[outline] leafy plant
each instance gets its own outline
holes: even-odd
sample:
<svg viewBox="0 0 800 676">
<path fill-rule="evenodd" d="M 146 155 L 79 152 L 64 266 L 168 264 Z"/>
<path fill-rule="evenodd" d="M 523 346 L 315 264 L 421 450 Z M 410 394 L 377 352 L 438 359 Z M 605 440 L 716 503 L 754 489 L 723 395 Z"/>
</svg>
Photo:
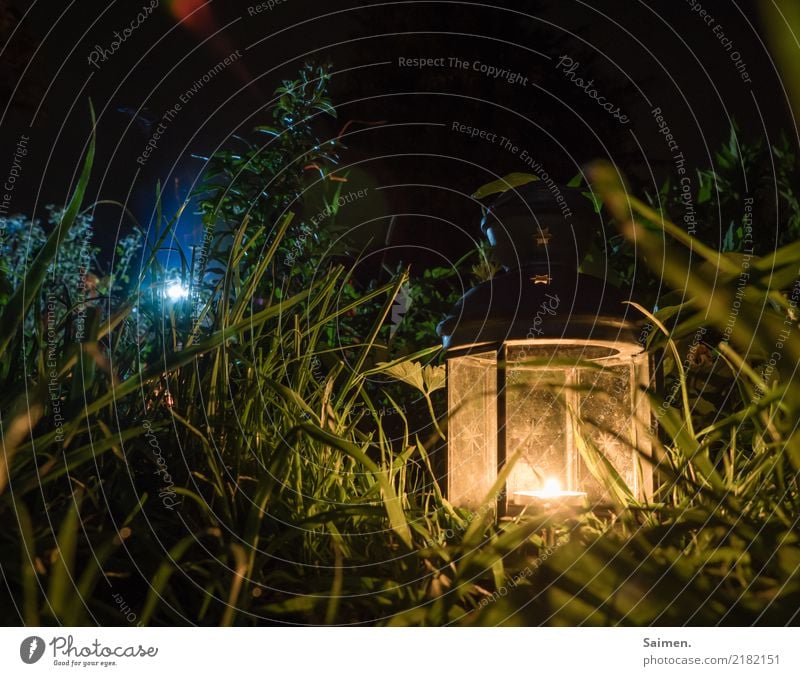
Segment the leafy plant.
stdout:
<svg viewBox="0 0 800 676">
<path fill-rule="evenodd" d="M 621 228 L 623 253 L 634 239 L 645 260 L 675 291 L 653 312 L 638 306 L 651 328 L 647 344 L 669 355 L 666 388 L 648 390 L 662 433 L 653 436 L 659 485 L 653 502 L 637 503 L 600 461 L 595 469 L 618 499 L 608 511 L 545 509 L 496 523 L 493 509 L 515 459 L 506 464 L 478 510 L 455 509 L 440 491 L 436 466 L 446 428 L 440 414 L 444 389 L 437 347 L 422 346 L 456 289 L 454 272 L 435 268 L 413 278 L 401 267 L 384 283 L 360 285 L 343 258 L 307 271 L 284 258 L 303 233 L 304 217 L 291 206 L 304 190 L 307 165 L 330 180 L 333 156 L 315 147 L 310 117 L 331 112 L 319 80 L 325 72 L 309 69 L 279 91 L 266 146 L 213 159 L 203 207 L 211 238 L 204 263 L 165 271 L 156 259 L 176 219 L 163 223 L 133 288 L 109 282 L 111 304 L 87 313 L 81 341 L 68 326 L 75 308 L 65 301 L 62 321 L 42 321 L 42 296 L 62 245 L 88 225 L 79 217 L 95 149 L 91 137 L 77 187 L 50 234 L 34 232 L 24 270 L 6 266 L 5 296 L 0 317 L 0 430 L 3 446 L 0 500 L 1 618 L 8 624 L 377 624 L 407 625 L 582 624 L 795 624 L 800 600 L 797 522 L 800 505 L 800 394 L 793 370 L 800 358 L 796 242 L 748 259 L 748 277 L 742 276 L 744 258 L 691 236 L 650 203 L 631 196 L 608 165 L 594 165 L 591 184 Z M 187 297 L 166 298 L 165 285 L 175 282 L 187 290 Z M 407 295 L 402 321 L 391 319 L 401 293 Z M 490 279 L 492 266 L 484 255 L 475 272 Z M 64 275 L 75 275 L 75 261 L 64 255 Z M 690 349 L 701 327 L 703 351 Z M 288 156 L 307 164 L 287 170 Z"/>
<path fill-rule="evenodd" d="M 216 234 L 215 249 L 209 257 L 229 262 L 234 244 L 245 248 L 249 254 L 241 259 L 241 264 L 250 269 L 259 253 L 269 245 L 265 235 L 290 212 L 305 215 L 294 218 L 280 244 L 276 264 L 278 278 L 286 278 L 296 289 L 294 278 L 307 279 L 324 256 L 330 257 L 338 252 L 329 250 L 337 232 L 335 221 L 337 198 L 347 178 L 337 173 L 339 142 L 337 138 L 322 140 L 317 135 L 316 124 L 321 117 L 336 118 L 336 111 L 326 93 L 330 77 L 329 66 L 306 64 L 294 81 L 286 81 L 276 89 L 269 110 L 270 124 L 257 125 L 253 130 L 259 141 L 235 136 L 241 150 L 223 149 L 206 159 L 204 178 L 196 192 L 206 228 Z M 331 215 L 324 228 L 317 228 L 312 217 L 322 211 Z M 251 225 L 236 240 L 232 237 L 244 219 Z M 196 276 L 203 281 L 207 270 L 203 260 Z M 215 269 L 218 275 L 227 268 Z"/>
</svg>

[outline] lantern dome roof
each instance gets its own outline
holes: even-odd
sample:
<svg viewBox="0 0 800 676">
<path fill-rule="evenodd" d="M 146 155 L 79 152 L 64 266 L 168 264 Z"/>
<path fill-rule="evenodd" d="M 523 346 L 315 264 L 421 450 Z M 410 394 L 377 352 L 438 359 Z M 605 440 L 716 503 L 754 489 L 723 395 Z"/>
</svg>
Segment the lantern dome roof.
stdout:
<svg viewBox="0 0 800 676">
<path fill-rule="evenodd" d="M 637 324 L 638 312 L 625 302 L 631 297 L 599 278 L 579 273 L 572 267 L 537 263 L 504 273 L 469 290 L 453 307 L 436 329 L 446 349 L 480 348 L 515 340 L 546 341 L 598 341 L 625 344 L 637 343 L 639 332 Z"/>
<path fill-rule="evenodd" d="M 585 189 L 567 187 L 549 183 L 533 182 L 505 192 L 486 209 L 480 226 L 492 246 L 496 257 L 506 270 L 516 269 L 531 263 L 554 263 L 567 264 L 577 268 L 588 252 L 594 238 L 594 233 L 603 229 L 604 225 L 601 213 L 596 211 L 591 194 Z"/>
</svg>

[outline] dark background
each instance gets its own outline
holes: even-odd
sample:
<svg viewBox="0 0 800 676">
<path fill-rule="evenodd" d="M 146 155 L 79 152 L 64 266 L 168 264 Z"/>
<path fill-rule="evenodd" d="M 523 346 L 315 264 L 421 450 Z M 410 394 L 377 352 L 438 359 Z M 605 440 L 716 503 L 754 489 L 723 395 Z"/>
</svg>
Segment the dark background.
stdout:
<svg viewBox="0 0 800 676">
<path fill-rule="evenodd" d="M 348 214 L 363 241 L 381 244 L 386 238 L 389 214 L 399 215 L 389 241 L 393 257 L 426 266 L 461 256 L 480 235 L 478 206 L 467 196 L 484 183 L 514 171 L 530 171 L 513 155 L 494 144 L 450 131 L 453 120 L 506 136 L 538 160 L 553 178 L 566 182 L 589 160 L 604 156 L 619 165 L 638 189 L 653 191 L 673 170 L 665 142 L 659 135 L 650 110 L 660 106 L 691 166 L 713 168 L 715 149 L 728 138 L 732 119 L 740 124 L 743 139 L 774 138 L 790 125 L 784 92 L 764 46 L 757 11 L 741 2 L 705 3 L 746 64 L 752 83 L 743 82 L 724 46 L 686 1 L 581 2 L 577 0 L 470 3 L 466 2 L 328 3 L 288 0 L 250 17 L 248 2 L 183 0 L 161 1 L 157 10 L 98 71 L 86 61 L 95 44 L 110 45 L 116 31 L 128 25 L 145 2 L 16 2 L 0 1 L 3 50 L 0 174 L 5 175 L 20 133 L 32 138 L 10 211 L 41 216 L 45 204 L 64 204 L 89 130 L 88 98 L 98 114 L 98 155 L 88 200 L 113 200 L 126 204 L 144 227 L 152 223 L 156 181 L 164 184 L 166 213 L 183 203 L 203 166 L 201 157 L 220 147 L 236 148 L 235 134 L 246 135 L 255 124 L 262 123 L 275 86 L 295 75 L 306 59 L 334 65 L 331 93 L 339 119 L 320 119 L 320 137 L 333 137 L 349 124 L 342 161 L 353 167 L 348 188 L 372 187 L 369 200 Z M 147 142 L 149 121 L 160 118 L 197 79 L 237 48 L 244 57 L 203 87 L 182 110 L 143 169 L 135 161 Z M 457 57 L 513 70 L 529 77 L 528 87 L 491 79 L 472 70 L 399 68 L 398 57 Z M 554 67 L 561 54 L 580 62 L 579 73 L 631 118 L 629 125 L 621 125 Z M 94 218 L 101 241 L 108 247 L 130 224 L 116 206 L 98 206 Z M 190 204 L 178 227 L 179 245 L 186 247 L 203 236 Z"/>
</svg>

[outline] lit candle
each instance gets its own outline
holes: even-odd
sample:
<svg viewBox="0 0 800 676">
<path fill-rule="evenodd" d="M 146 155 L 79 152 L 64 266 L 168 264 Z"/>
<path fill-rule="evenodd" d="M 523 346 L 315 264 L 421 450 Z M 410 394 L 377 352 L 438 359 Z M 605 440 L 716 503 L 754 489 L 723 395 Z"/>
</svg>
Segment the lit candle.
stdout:
<svg viewBox="0 0 800 676">
<path fill-rule="evenodd" d="M 542 489 L 533 491 L 515 491 L 514 497 L 517 504 L 541 504 L 546 506 L 553 505 L 581 505 L 587 495 L 587 492 L 575 491 L 566 491 L 561 489 L 560 482 L 554 478 L 547 478 Z"/>
</svg>

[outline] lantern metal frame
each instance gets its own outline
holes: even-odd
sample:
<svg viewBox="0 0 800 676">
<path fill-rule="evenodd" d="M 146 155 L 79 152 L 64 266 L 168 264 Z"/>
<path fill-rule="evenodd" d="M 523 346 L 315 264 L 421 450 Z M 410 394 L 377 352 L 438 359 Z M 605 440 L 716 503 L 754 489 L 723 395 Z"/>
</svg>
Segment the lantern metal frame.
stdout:
<svg viewBox="0 0 800 676">
<path fill-rule="evenodd" d="M 643 391 L 649 380 L 651 361 L 639 340 L 640 324 L 623 293 L 597 278 L 577 271 L 578 265 L 563 262 L 569 249 L 564 242 L 571 242 L 574 256 L 580 261 L 577 228 L 571 227 L 568 237 L 559 237 L 551 197 L 538 188 L 526 195 L 523 209 L 507 209 L 508 198 L 487 214 L 483 226 L 507 271 L 469 290 L 456 304 L 438 327 L 447 360 L 448 408 L 451 412 L 458 403 L 452 382 L 457 358 L 486 356 L 492 364 L 495 373 L 494 390 L 484 388 L 484 396 L 495 397 L 494 404 L 483 411 L 486 426 L 494 428 L 495 439 L 485 442 L 495 449 L 496 465 L 479 470 L 487 475 L 473 478 L 479 487 L 488 491 L 508 461 L 508 441 L 509 367 L 510 349 L 522 347 L 533 350 L 550 349 L 554 351 L 569 346 L 595 353 L 595 360 L 617 361 L 631 368 L 630 400 L 633 410 L 630 444 L 636 470 L 634 492 L 639 499 L 652 497 L 653 481 L 651 465 L 638 457 L 639 452 L 651 453 L 648 431 L 644 429 L 652 424 L 646 399 L 643 405 L 645 421 L 635 416 L 646 395 Z M 448 444 L 447 491 L 452 498 L 460 480 L 453 441 Z M 510 516 L 522 508 L 506 490 L 499 491 L 496 508 L 498 516 Z M 556 297 L 563 310 L 538 318 L 534 337 L 531 331 L 531 319 L 547 300 Z M 584 238 L 590 221 L 584 211 L 580 220 Z M 575 467 L 569 467 L 568 487 L 576 485 Z M 576 453 L 567 444 L 565 461 Z M 515 245 L 521 232 L 525 233 L 523 246 Z M 465 507 L 477 508 L 476 500 L 468 501 Z M 519 264 L 521 256 L 528 260 Z"/>
</svg>

